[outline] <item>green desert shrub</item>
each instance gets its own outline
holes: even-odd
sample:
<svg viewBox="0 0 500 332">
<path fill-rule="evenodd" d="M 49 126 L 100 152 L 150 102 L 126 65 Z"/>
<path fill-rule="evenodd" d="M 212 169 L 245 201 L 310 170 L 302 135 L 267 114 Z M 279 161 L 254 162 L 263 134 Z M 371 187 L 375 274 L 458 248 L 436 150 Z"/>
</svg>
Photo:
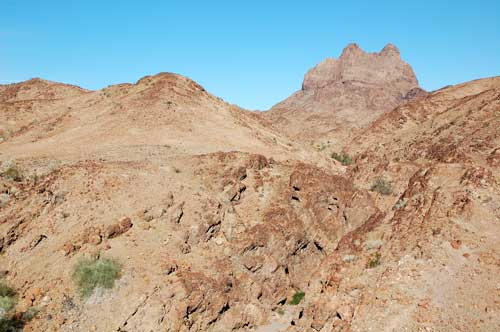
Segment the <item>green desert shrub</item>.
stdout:
<svg viewBox="0 0 500 332">
<path fill-rule="evenodd" d="M 24 314 L 20 315 L 9 315 L 4 317 L 0 319 L 0 332 L 20 332 L 24 331 L 24 327 L 34 316 L 30 318 L 31 317 L 27 317 L 26 318 Z"/>
<path fill-rule="evenodd" d="M 4 282 L 0 280 L 0 332 L 14 332 L 19 330 L 22 325 L 8 313 L 14 308 L 16 303 L 15 298 L 15 291 L 9 286 Z"/>
<path fill-rule="evenodd" d="M 0 310 L 1 310 L 5 313 L 6 313 L 13 309 L 15 305 L 15 291 L 3 281 L 0 281 Z"/>
<path fill-rule="evenodd" d="M 367 267 L 370 268 L 374 268 L 380 265 L 381 263 L 381 254 L 378 252 L 371 256 L 371 257 L 369 261 L 368 262 Z"/>
<path fill-rule="evenodd" d="M 0 332 L 13 332 L 22 331 L 24 324 L 20 319 L 14 317 L 10 317 L 8 318 L 1 318 L 0 321 Z"/>
<path fill-rule="evenodd" d="M 305 293 L 302 291 L 297 291 L 293 296 L 291 302 L 290 300 L 290 305 L 298 305 L 302 300 L 305 297 Z"/>
<path fill-rule="evenodd" d="M 10 167 L 3 172 L 1 174 L 3 177 L 14 181 L 20 181 L 22 180 L 22 176 L 20 171 L 16 168 L 14 167 Z"/>
<path fill-rule="evenodd" d="M 96 288 L 100 287 L 108 289 L 113 288 L 115 281 L 119 278 L 121 270 L 121 266 L 116 260 L 105 258 L 81 258 L 74 267 L 73 278 L 78 288 L 80 295 L 85 298 L 90 296 Z"/>
<path fill-rule="evenodd" d="M 15 293 L 14 289 L 7 285 L 5 282 L 1 281 L 0 282 L 0 296 L 14 296 L 15 294 Z"/>
<path fill-rule="evenodd" d="M 23 331 L 25 324 L 35 317 L 38 311 L 36 308 L 32 307 L 28 309 L 24 312 L 14 312 L 13 310 L 16 304 L 16 293 L 14 289 L 9 286 L 4 282 L 0 279 L 0 332 L 19 332 Z"/>
<path fill-rule="evenodd" d="M 0 310 L 1 310 L 5 313 L 10 311 L 14 308 L 15 304 L 15 299 L 12 297 L 4 297 L 0 296 Z"/>
<path fill-rule="evenodd" d="M 371 187 L 370 190 L 373 191 L 377 192 L 384 195 L 388 195 L 392 193 L 392 187 L 389 181 L 386 180 L 381 178 L 378 178 L 373 182 Z"/>
<path fill-rule="evenodd" d="M 353 164 L 353 160 L 352 159 L 348 154 L 344 153 L 339 154 L 335 152 L 334 151 L 331 155 L 332 158 L 340 162 L 342 165 L 347 166 Z"/>
</svg>

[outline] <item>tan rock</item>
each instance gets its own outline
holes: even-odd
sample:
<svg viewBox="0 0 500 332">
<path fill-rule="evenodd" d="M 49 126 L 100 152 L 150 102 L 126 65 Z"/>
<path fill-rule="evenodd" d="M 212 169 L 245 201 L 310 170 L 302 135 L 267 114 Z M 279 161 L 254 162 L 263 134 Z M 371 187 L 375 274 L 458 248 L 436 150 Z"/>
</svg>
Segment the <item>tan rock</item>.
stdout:
<svg viewBox="0 0 500 332">
<path fill-rule="evenodd" d="M 454 240 L 450 242 L 450 246 L 451 245 L 453 249 L 459 249 L 461 245 L 462 244 L 460 240 Z"/>
</svg>

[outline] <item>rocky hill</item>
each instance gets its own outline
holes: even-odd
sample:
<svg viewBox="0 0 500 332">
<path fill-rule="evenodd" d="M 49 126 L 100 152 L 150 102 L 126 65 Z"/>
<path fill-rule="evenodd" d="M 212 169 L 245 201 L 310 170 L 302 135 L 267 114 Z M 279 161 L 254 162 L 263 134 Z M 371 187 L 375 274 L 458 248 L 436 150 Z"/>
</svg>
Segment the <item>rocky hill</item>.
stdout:
<svg viewBox="0 0 500 332">
<path fill-rule="evenodd" d="M 390 45 L 377 54 L 367 54 L 351 44 L 338 60 L 328 60 L 307 74 L 303 89 L 285 103 L 318 107 L 318 113 L 356 130 L 340 136 L 326 123 L 305 116 L 313 109 L 286 110 L 287 121 L 293 122 L 296 132 L 283 130 L 279 106 L 263 115 L 245 111 L 212 95 L 196 83 L 179 75 L 165 73 L 95 91 L 38 80 L 0 87 L 0 118 L 8 123 L 0 147 L 0 278 L 13 288 L 10 293 L 0 286 L 0 331 L 126 331 L 256 331 L 260 332 L 401 331 L 497 331 L 499 325 L 498 278 L 500 274 L 500 167 L 500 78 L 496 77 L 445 88 L 429 94 L 420 92 L 412 69 L 399 59 L 399 51 Z M 83 292 L 76 276 L 82 262 L 94 261 L 104 265 L 110 259 L 117 263 L 103 278 L 116 269 L 115 283 Z M 303 138 L 346 140 L 343 158 L 331 158 L 329 150 L 312 148 Z M 10 313 L 5 310 L 8 296 L 17 300 Z M 329 95 L 341 88 L 342 101 Z M 375 112 L 371 119 L 362 119 L 362 113 Z M 350 107 L 327 109 L 328 103 Z M 312 127 L 325 130 L 303 135 Z"/>
<path fill-rule="evenodd" d="M 10 134 L 4 137 L 3 151 L 17 157 L 28 156 L 56 156 L 67 159 L 81 158 L 82 154 L 89 155 L 115 149 L 139 149 L 143 146 L 153 146 L 165 149 L 175 149 L 177 153 L 199 153 L 236 150 L 254 152 L 271 149 L 270 155 L 279 155 L 281 151 L 292 150 L 290 142 L 283 139 L 267 127 L 251 113 L 229 104 L 208 93 L 200 86 L 191 80 L 176 74 L 164 73 L 143 78 L 135 84 L 124 84 L 113 86 L 95 92 L 69 93 L 65 85 L 44 82 L 47 92 L 41 97 L 44 102 L 33 107 L 21 106 L 11 109 L 4 105 L 2 115 L 9 124 Z M 39 95 L 40 86 L 31 81 L 15 85 L 18 90 L 23 91 L 24 95 L 16 95 L 5 99 L 14 104 L 24 100 L 25 95 Z M 66 96 L 62 98 L 45 99 L 45 95 Z M 2 88 L 9 94 L 13 87 Z"/>
<path fill-rule="evenodd" d="M 500 322 L 495 313 L 499 311 L 497 278 L 491 276 L 499 274 L 500 251 L 498 236 L 500 229 L 500 170 L 499 166 L 500 130 L 500 77 L 495 77 L 444 88 L 416 101 L 405 104 L 382 116 L 347 145 L 346 149 L 353 157 L 355 166 L 350 166 L 349 176 L 358 188 L 372 188 L 377 179 L 382 179 L 393 190 L 386 210 L 390 217 L 381 223 L 387 243 L 381 254 L 400 257 L 399 265 L 378 280 L 374 298 L 361 309 L 359 323 L 352 326 L 356 332 L 365 329 L 387 330 L 387 326 L 413 326 L 408 330 L 459 331 L 494 331 Z"/>
<path fill-rule="evenodd" d="M 423 90 L 418 87 L 418 82 L 412 68 L 402 60 L 398 49 L 393 44 L 388 44 L 379 53 L 366 53 L 356 44 L 349 44 L 338 59 L 328 58 L 309 71 L 305 76 L 301 89 L 285 100 L 277 104 L 266 114 L 272 123 L 283 132 L 298 140 L 316 143 L 331 144 L 337 147 L 342 147 L 356 129 L 363 128 L 386 112 L 407 101 L 425 94 Z"/>
<path fill-rule="evenodd" d="M 7 85 L 0 85 L 0 107 L 2 111 L 0 113 L 0 143 L 11 136 L 33 124 L 43 121 L 57 114 L 51 106 L 54 103 L 65 98 L 85 95 L 88 91 L 78 87 L 35 78 L 28 81 L 20 83 Z"/>
<path fill-rule="evenodd" d="M 359 153 L 364 152 L 365 155 L 377 155 L 380 160 L 416 161 L 423 160 L 429 160 L 448 163 L 459 162 L 476 163 L 481 166 L 494 167 L 499 166 L 498 147 L 500 134 L 498 128 L 500 124 L 499 112 L 500 108 L 500 78 L 495 78 L 478 80 L 439 90 L 430 94 L 426 97 L 412 103 L 405 104 L 384 115 L 358 135 L 349 145 L 348 149 L 353 153 Z"/>
</svg>

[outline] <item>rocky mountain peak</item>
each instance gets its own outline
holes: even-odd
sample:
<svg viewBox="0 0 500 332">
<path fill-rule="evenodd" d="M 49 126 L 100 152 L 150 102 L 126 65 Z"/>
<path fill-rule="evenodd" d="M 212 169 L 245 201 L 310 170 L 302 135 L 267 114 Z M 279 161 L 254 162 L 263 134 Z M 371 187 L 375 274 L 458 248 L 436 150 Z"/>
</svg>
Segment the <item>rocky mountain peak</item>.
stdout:
<svg viewBox="0 0 500 332">
<path fill-rule="evenodd" d="M 347 57 L 358 54 L 363 53 L 365 52 L 359 47 L 360 46 L 356 43 L 350 43 L 344 48 L 341 54 L 341 58 L 343 57 Z"/>
<path fill-rule="evenodd" d="M 397 47 L 390 43 L 384 46 L 381 51 L 372 53 L 366 52 L 356 43 L 351 43 L 345 47 L 338 58 L 327 58 L 306 73 L 301 89 L 273 107 L 268 114 L 275 124 L 290 135 L 304 139 L 329 140 L 339 146 L 346 144 L 354 131 L 365 126 L 374 121 L 383 114 L 395 108 L 401 104 L 426 95 L 425 91 L 419 88 L 417 79 L 411 67 L 401 59 L 400 51 Z"/>
<path fill-rule="evenodd" d="M 395 56 L 400 57 L 400 52 L 398 48 L 394 45 L 390 43 L 389 43 L 381 50 L 380 55 L 383 56 Z"/>
<path fill-rule="evenodd" d="M 90 91 L 74 85 L 73 85 L 50 81 L 39 78 L 34 78 L 22 82 L 3 85 L 0 85 L 0 102 L 15 102 L 31 100 L 45 100 L 60 99 L 73 96 L 79 96 Z"/>
<path fill-rule="evenodd" d="M 325 60 L 312 69 L 306 74 L 302 87 L 303 91 L 319 89 L 334 83 L 350 81 L 354 81 L 372 85 L 377 85 L 394 90 L 399 94 L 404 95 L 410 90 L 418 86 L 418 82 L 412 68 L 400 58 L 400 53 L 398 48 L 392 44 L 387 44 L 380 52 L 370 53 L 364 51 L 355 42 L 346 46 L 338 59 L 329 58 Z"/>
<path fill-rule="evenodd" d="M 192 93 L 204 93 L 205 89 L 200 85 L 191 79 L 181 75 L 173 73 L 166 72 L 162 72 L 154 75 L 146 76 L 140 79 L 136 82 L 135 87 L 153 90 L 159 92 L 163 91 L 165 93 L 171 92 L 174 90 L 181 94 Z"/>
</svg>

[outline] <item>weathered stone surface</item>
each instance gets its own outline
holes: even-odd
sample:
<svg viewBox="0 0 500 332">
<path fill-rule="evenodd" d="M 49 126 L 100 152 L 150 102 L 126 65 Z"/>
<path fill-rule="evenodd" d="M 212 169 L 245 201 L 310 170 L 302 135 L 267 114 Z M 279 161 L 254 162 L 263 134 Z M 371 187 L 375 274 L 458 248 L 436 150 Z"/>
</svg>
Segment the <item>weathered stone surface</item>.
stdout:
<svg viewBox="0 0 500 332">
<path fill-rule="evenodd" d="M 109 239 L 117 237 L 126 232 L 131 228 L 132 228 L 133 224 L 130 218 L 128 217 L 123 217 L 118 223 L 114 224 L 111 225 L 106 228 L 105 237 Z"/>
<path fill-rule="evenodd" d="M 426 95 L 425 91 L 419 88 L 417 79 L 411 67 L 401 59 L 399 50 L 393 44 L 388 44 L 378 53 L 368 53 L 364 51 L 356 44 L 348 44 L 338 59 L 328 58 L 307 72 L 302 85 L 302 89 L 276 105 L 265 115 L 272 121 L 274 126 L 300 140 L 306 140 L 327 148 L 331 154 L 330 145 L 338 152 L 345 146 L 356 131 L 368 125 L 385 113 L 403 103 Z"/>
</svg>

